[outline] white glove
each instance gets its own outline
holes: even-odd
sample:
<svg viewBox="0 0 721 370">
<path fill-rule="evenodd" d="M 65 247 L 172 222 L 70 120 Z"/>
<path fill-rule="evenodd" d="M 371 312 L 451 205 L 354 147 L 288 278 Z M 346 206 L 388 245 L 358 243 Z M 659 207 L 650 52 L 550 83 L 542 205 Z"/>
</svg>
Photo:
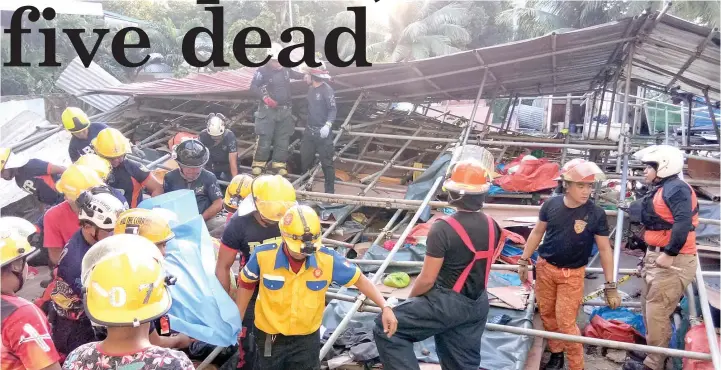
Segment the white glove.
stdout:
<svg viewBox="0 0 721 370">
<path fill-rule="evenodd" d="M 328 122 L 321 128 L 319 132 L 321 138 L 327 138 L 331 130 L 332 123 Z"/>
</svg>

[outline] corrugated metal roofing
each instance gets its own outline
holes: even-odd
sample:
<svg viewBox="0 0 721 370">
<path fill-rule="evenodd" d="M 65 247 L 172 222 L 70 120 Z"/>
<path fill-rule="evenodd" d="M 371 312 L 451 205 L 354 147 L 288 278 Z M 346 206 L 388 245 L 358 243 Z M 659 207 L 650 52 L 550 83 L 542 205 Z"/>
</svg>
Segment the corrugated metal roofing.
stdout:
<svg viewBox="0 0 721 370">
<path fill-rule="evenodd" d="M 514 91 L 523 94 L 559 94 L 585 92 L 610 63 L 618 62 L 620 55 L 615 56 L 614 52 L 624 41 L 625 30 L 633 19 L 629 18 L 594 27 L 512 43 L 467 51 L 445 56 L 410 62 L 375 64 L 371 67 L 328 67 L 334 78 L 332 84 L 339 100 L 353 100 L 363 91 L 369 92 L 368 99 L 382 100 L 387 99 L 406 100 L 475 98 L 486 67 L 489 71 L 483 96 L 488 97 L 496 93 L 507 95 Z M 181 79 L 174 79 L 110 87 L 88 87 L 89 92 L 118 94 L 138 96 L 176 96 L 202 100 L 212 100 L 217 98 L 236 99 L 254 99 L 248 90 L 254 69 L 246 68 L 234 71 L 225 71 L 209 75 L 197 75 Z M 307 90 L 305 83 L 299 81 L 292 84 L 294 95 L 303 98 Z"/>
<path fill-rule="evenodd" d="M 632 78 L 654 85 L 663 89 L 669 84 L 676 74 L 686 66 L 683 72 L 670 88 L 680 86 L 683 91 L 691 92 L 696 95 L 703 96 L 703 89 L 709 87 L 709 96 L 713 101 L 721 98 L 719 89 L 721 64 L 718 31 L 703 27 L 670 15 L 664 15 L 656 26 L 641 45 L 634 51 L 633 60 Z M 698 57 L 694 56 L 701 45 L 705 45 Z M 690 65 L 686 65 L 691 60 Z"/>
<path fill-rule="evenodd" d="M 78 96 L 87 89 L 108 88 L 122 86 L 121 82 L 111 75 L 98 65 L 93 63 L 86 69 L 78 57 L 76 57 L 66 68 L 61 74 L 56 83 L 59 88 L 75 96 L 87 103 L 103 112 L 110 110 L 129 99 L 122 96 L 97 94 L 99 95 Z"/>
</svg>

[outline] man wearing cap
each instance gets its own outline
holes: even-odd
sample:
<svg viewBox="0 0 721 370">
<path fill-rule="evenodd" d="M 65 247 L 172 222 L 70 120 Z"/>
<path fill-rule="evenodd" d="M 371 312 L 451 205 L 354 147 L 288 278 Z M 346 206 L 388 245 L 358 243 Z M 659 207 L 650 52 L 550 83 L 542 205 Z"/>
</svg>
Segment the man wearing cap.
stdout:
<svg viewBox="0 0 721 370">
<path fill-rule="evenodd" d="M 315 154 L 318 153 L 324 176 L 324 191 L 329 194 L 334 194 L 335 173 L 333 161 L 334 151 L 333 139 L 330 133 L 337 113 L 337 109 L 333 90 L 327 83 L 331 77 L 326 69 L 325 64 L 321 62 L 321 66 L 314 68 L 306 66 L 303 70 L 310 78 L 306 80 L 310 85 L 307 96 L 308 110 L 307 124 L 304 132 L 300 150 L 302 171 L 304 173 L 309 170 L 311 166 L 315 161 Z"/>
<path fill-rule="evenodd" d="M 210 151 L 210 158 L 205 167 L 205 168 L 213 173 L 218 179 L 227 181 L 238 174 L 237 157 L 237 143 L 235 135 L 232 131 L 226 128 L 226 122 L 227 118 L 223 115 L 218 113 L 210 113 L 207 118 L 207 127 L 199 134 L 198 139 Z"/>
<path fill-rule="evenodd" d="M 178 144 L 173 150 L 173 157 L 180 167 L 167 173 L 164 178 L 163 187 L 165 193 L 177 190 L 186 189 L 190 189 L 194 191 L 198 210 L 202 215 L 206 222 L 214 218 L 222 210 L 223 204 L 223 195 L 220 189 L 215 175 L 204 168 L 209 159 L 209 150 L 198 139 L 190 139 Z M 211 230 L 214 228 L 209 225 L 207 229 Z M 218 221 L 222 224 L 223 220 Z"/>
<path fill-rule="evenodd" d="M 577 315 L 582 303 L 584 289 L 585 269 L 591 255 L 594 243 L 596 243 L 606 281 L 604 290 L 607 304 L 613 309 L 617 308 L 621 302 L 613 275 L 613 258 L 606 215 L 603 209 L 593 203 L 590 198 L 595 182 L 604 180 L 605 176 L 600 168 L 593 162 L 580 162 L 565 168 L 561 176 L 564 182 L 564 196 L 550 198 L 542 205 L 537 223 L 530 235 L 519 262 L 519 277 L 523 283 L 528 280 L 529 257 L 538 249 L 539 258 L 536 264 L 536 277 L 535 290 L 538 307 L 545 330 L 571 335 L 580 335 L 580 331 L 576 324 Z M 551 356 L 544 368 L 550 370 L 559 370 L 564 368 L 564 351 L 568 361 L 568 370 L 582 370 L 584 366 L 584 353 L 582 344 L 549 339 L 548 344 Z"/>
<path fill-rule="evenodd" d="M 443 185 L 449 196 L 449 203 L 457 209 L 456 213 L 434 222 L 428 235 L 427 250 L 422 270 L 412 288 L 409 300 L 393 308 L 398 321 L 398 332 L 390 338 L 386 335 L 381 317 L 377 318 L 373 333 L 384 370 L 420 369 L 414 353 L 414 343 L 434 337 L 442 370 L 465 370 L 478 369 L 481 361 L 480 354 L 481 338 L 484 331 L 489 309 L 488 296 L 486 289 L 492 263 L 501 250 L 502 230 L 492 218 L 481 211 L 486 194 L 490 187 L 489 170 L 484 168 L 479 161 L 467 160 L 456 163 L 451 170 L 450 177 Z"/>
<path fill-rule="evenodd" d="M 230 292 L 230 270 L 234 263 L 237 256 L 240 252 L 240 269 L 244 266 L 256 246 L 271 243 L 280 243 L 281 236 L 278 224 L 287 209 L 294 205 L 296 200 L 295 190 L 288 180 L 278 175 L 261 175 L 252 182 L 250 195 L 245 198 L 238 208 L 236 214 L 226 226 L 221 239 L 221 246 L 219 250 L 215 273 L 225 290 Z M 256 350 L 252 333 L 254 320 L 254 313 L 253 309 L 257 293 L 251 296 L 250 304 L 251 310 L 243 318 L 243 330 L 240 349 L 241 353 L 239 367 L 245 369 L 252 369 L 256 354 Z"/>
<path fill-rule="evenodd" d="M 1 276 L 0 281 L 2 306 L 0 327 L 2 338 L 2 346 L 0 346 L 0 361 L 3 369 L 14 370 L 18 369 L 37 370 L 45 369 L 50 370 L 60 370 L 60 356 L 50 336 L 50 326 L 44 313 L 37 306 L 15 294 L 22 288 L 27 277 L 27 259 L 37 250 L 27 242 L 27 236 L 20 233 L 12 227 L 7 227 L 5 218 L 0 218 L 0 233 L 0 256 Z M 24 220 L 28 229 L 33 229 L 32 224 Z"/>
<path fill-rule="evenodd" d="M 307 206 L 295 205 L 282 216 L 280 224 L 282 242 L 258 246 L 240 273 L 239 289 L 236 301 L 242 317 L 246 314 L 249 302 L 257 286 L 260 297 L 255 307 L 256 346 L 258 350 L 255 370 L 320 370 L 320 329 L 325 303 L 325 293 L 333 282 L 347 287 L 354 286 L 382 310 L 381 321 L 385 337 L 392 337 L 396 330 L 398 320 L 375 285 L 361 273 L 360 269 L 333 250 L 322 246 L 320 219 L 314 210 Z"/>
<path fill-rule="evenodd" d="M 95 152 L 90 142 L 98 135 L 98 133 L 109 126 L 102 123 L 91 123 L 85 112 L 79 108 L 75 107 L 68 107 L 63 112 L 61 118 L 64 127 L 66 131 L 70 132 L 72 136 L 70 141 L 68 150 L 71 161 L 75 162 L 81 155 Z"/>
<path fill-rule="evenodd" d="M 256 176 L 262 173 L 267 164 L 268 160 L 272 159 L 272 169 L 278 174 L 284 177 L 287 173 L 286 164 L 289 153 L 290 138 L 294 133 L 294 125 L 292 117 L 292 96 L 290 86 L 290 80 L 301 80 L 305 78 L 303 74 L 282 66 L 277 59 L 282 48 L 279 44 L 273 43 L 269 53 L 270 59 L 268 63 L 257 70 L 252 80 L 250 89 L 260 100 L 255 116 L 255 132 L 258 137 L 252 165 L 252 174 Z"/>
</svg>

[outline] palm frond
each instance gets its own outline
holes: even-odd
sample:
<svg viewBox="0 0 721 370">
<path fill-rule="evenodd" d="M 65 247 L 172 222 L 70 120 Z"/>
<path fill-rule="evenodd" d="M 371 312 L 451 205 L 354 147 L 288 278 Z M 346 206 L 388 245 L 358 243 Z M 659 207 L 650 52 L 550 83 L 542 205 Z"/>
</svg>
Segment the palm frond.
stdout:
<svg viewBox="0 0 721 370">
<path fill-rule="evenodd" d="M 418 60 L 428 58 L 431 56 L 431 51 L 429 45 L 422 43 L 415 43 L 411 45 L 410 56 L 409 60 Z"/>
<path fill-rule="evenodd" d="M 425 36 L 428 32 L 428 28 L 425 22 L 421 21 L 417 21 L 412 23 L 403 29 L 401 36 L 399 41 L 406 42 L 414 42 L 421 37 Z"/>
<path fill-rule="evenodd" d="M 434 30 L 434 34 L 445 36 L 449 38 L 451 44 L 460 45 L 465 45 L 469 43 L 471 39 L 470 33 L 463 27 L 457 25 L 451 24 L 446 24 L 441 26 Z"/>
<path fill-rule="evenodd" d="M 467 20 L 468 11 L 467 6 L 464 6 L 453 4 L 442 7 L 442 8 L 432 14 L 422 20 L 428 29 L 435 29 L 444 24 L 452 24 L 463 25 Z"/>
<path fill-rule="evenodd" d="M 398 62 L 406 60 L 410 57 L 412 52 L 412 46 L 407 44 L 397 44 L 391 54 L 390 60 L 393 62 Z"/>
</svg>

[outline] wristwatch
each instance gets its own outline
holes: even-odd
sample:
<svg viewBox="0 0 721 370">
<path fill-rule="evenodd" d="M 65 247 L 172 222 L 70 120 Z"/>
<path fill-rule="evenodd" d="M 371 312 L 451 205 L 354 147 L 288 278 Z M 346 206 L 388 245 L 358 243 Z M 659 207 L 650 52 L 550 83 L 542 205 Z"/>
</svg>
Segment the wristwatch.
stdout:
<svg viewBox="0 0 721 370">
<path fill-rule="evenodd" d="M 396 305 L 392 303 L 386 302 L 386 304 L 382 309 L 382 310 L 386 308 L 390 308 L 392 311 L 393 309 Z"/>
</svg>

